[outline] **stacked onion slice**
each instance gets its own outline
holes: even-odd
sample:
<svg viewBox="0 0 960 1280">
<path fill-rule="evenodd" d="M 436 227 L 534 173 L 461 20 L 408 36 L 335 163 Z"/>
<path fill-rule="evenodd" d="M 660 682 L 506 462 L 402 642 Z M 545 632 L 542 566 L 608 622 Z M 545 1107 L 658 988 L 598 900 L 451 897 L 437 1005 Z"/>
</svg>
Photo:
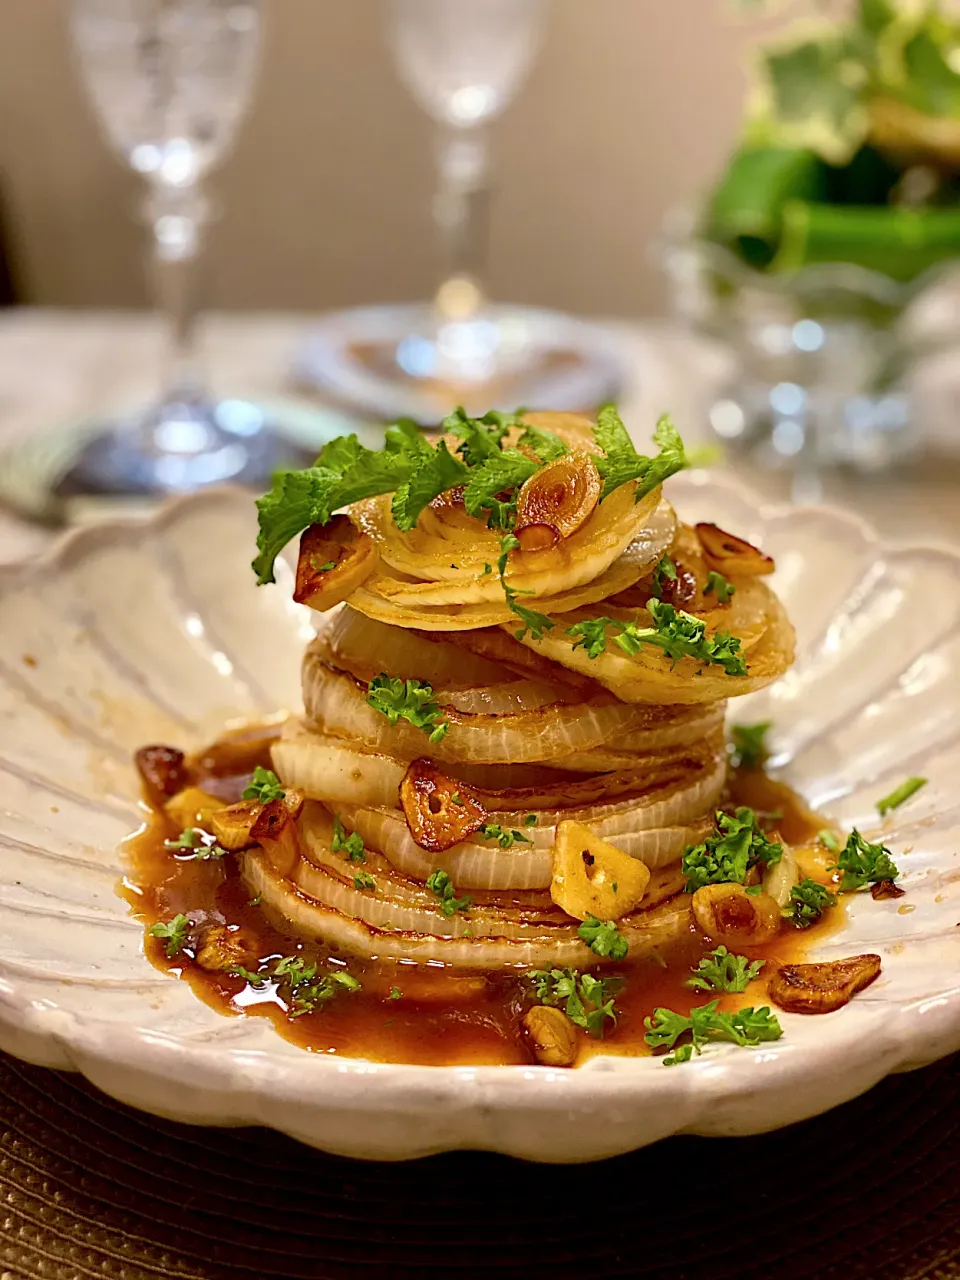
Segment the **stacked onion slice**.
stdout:
<svg viewBox="0 0 960 1280">
<path fill-rule="evenodd" d="M 442 495 L 407 533 L 392 523 L 389 497 L 369 499 L 349 509 L 351 552 L 363 556 L 362 580 L 332 610 L 322 588 L 311 596 L 325 608 L 303 661 L 304 716 L 289 721 L 272 754 L 281 782 L 310 798 L 298 822 L 298 858 L 277 863 L 257 847 L 243 854 L 244 874 L 263 904 L 290 929 L 357 955 L 437 962 L 468 968 L 583 966 L 602 961 L 581 934 L 581 921 L 557 904 L 556 855 L 563 824 L 572 821 L 650 870 L 642 896 L 617 916 L 616 927 L 635 959 L 685 933 L 690 927 L 689 897 L 682 892 L 681 855 L 709 829 L 726 781 L 723 723 L 726 699 L 762 686 L 783 673 L 793 656 L 793 631 L 775 595 L 761 579 L 765 558 L 738 561 L 736 544 L 681 525 L 658 488 L 637 501 L 630 482 L 596 505 L 573 531 L 541 549 L 513 548 L 500 575 L 502 536 L 468 515 L 457 493 Z M 725 631 L 737 638 L 747 667 L 745 676 L 644 645 L 633 655 L 611 642 L 592 658 L 569 627 L 599 619 L 642 627 L 655 622 L 646 605 L 664 584 L 657 568 L 666 554 L 678 572 L 668 585 L 678 606 L 703 621 L 708 636 Z M 384 714 L 370 688 L 383 675 L 429 686 L 433 717 L 427 724 Z M 415 779 L 428 778 L 455 824 L 439 839 L 428 807 L 414 813 Z M 550 617 L 552 627 L 516 638 L 519 622 L 504 590 L 503 576 L 524 605 Z M 539 424 L 581 445 L 584 422 L 533 414 Z M 736 590 L 725 602 L 706 591 L 711 569 L 725 554 L 724 579 Z M 462 830 L 450 801 L 466 810 Z"/>
</svg>

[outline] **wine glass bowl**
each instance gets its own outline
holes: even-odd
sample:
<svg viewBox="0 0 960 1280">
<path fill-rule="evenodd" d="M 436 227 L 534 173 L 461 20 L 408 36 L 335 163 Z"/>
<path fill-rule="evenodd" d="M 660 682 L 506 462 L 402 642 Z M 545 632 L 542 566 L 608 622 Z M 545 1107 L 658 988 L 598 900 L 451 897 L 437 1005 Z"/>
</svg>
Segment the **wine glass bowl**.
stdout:
<svg viewBox="0 0 960 1280">
<path fill-rule="evenodd" d="M 135 171 L 164 186 L 183 188 L 199 182 L 228 153 L 252 95 L 260 33 L 260 15 L 257 0 L 223 0 L 174 4 L 145 0 L 76 0 L 71 11 L 71 27 L 81 78 L 95 109 L 103 132 L 119 156 Z"/>
<path fill-rule="evenodd" d="M 80 75 L 106 139 L 123 161 L 149 184 L 143 213 L 153 232 L 153 263 L 158 301 L 169 323 L 171 338 L 166 390 L 156 405 L 137 415 L 91 424 L 80 433 L 86 439 L 58 487 L 60 494 L 149 494 L 180 491 L 228 480 L 257 484 L 265 480 L 280 460 L 280 442 L 262 408 L 238 398 L 220 400 L 209 391 L 198 360 L 195 326 L 197 315 L 197 266 L 212 211 L 201 182 L 229 151 L 251 98 L 259 54 L 262 0 L 71 0 L 70 27 Z"/>
<path fill-rule="evenodd" d="M 418 104 L 437 124 L 456 129 L 474 129 L 496 118 L 510 102 L 526 74 L 538 50 L 547 0 L 443 0 L 387 0 L 388 36 L 400 77 Z"/>
<path fill-rule="evenodd" d="M 400 79 L 433 123 L 437 181 L 433 199 L 433 221 L 445 258 L 442 275 L 429 303 L 361 308 L 324 318 L 313 330 L 297 363 L 297 377 L 352 408 L 384 416 L 411 416 L 426 426 L 436 425 L 457 402 L 479 413 L 491 405 L 588 409 L 617 394 L 623 376 L 620 364 L 596 328 L 551 311 L 489 301 L 483 284 L 490 191 L 489 126 L 514 99 L 538 51 L 551 0 L 384 0 L 386 36 Z"/>
</svg>

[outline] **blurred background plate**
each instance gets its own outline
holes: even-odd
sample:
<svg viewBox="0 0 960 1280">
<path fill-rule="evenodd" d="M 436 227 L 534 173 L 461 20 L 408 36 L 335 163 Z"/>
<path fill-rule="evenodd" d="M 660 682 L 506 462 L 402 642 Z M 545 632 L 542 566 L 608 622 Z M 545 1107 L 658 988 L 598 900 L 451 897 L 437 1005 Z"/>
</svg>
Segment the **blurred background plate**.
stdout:
<svg viewBox="0 0 960 1280">
<path fill-rule="evenodd" d="M 359 308 L 322 317 L 314 324 L 294 363 L 294 377 L 309 387 L 382 421 L 407 416 L 426 426 L 435 426 L 455 405 L 462 404 L 471 415 L 481 415 L 490 407 L 589 411 L 597 405 L 618 398 L 627 383 L 626 372 L 618 356 L 615 335 L 605 327 L 548 310 L 515 306 L 489 306 L 473 320 L 442 325 L 438 334 L 431 332 L 437 321 L 431 308 L 422 304 Z M 445 372 L 443 352 L 436 349 L 447 339 L 458 364 L 479 373 L 476 378 L 456 380 L 456 370 Z"/>
</svg>

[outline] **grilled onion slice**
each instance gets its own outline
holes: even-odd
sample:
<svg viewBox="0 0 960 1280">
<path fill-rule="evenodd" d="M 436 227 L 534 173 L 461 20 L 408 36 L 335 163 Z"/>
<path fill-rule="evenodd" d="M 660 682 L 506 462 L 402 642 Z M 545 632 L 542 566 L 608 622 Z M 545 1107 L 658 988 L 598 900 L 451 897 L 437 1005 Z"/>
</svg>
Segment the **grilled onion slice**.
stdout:
<svg viewBox="0 0 960 1280">
<path fill-rule="evenodd" d="M 377 907 L 379 899 L 326 870 L 309 870 L 311 863 L 302 863 L 298 879 L 284 879 L 264 860 L 252 852 L 240 855 L 241 872 L 253 896 L 258 896 L 267 914 L 306 938 L 316 939 L 350 954 L 375 959 L 403 959 L 420 962 L 440 962 L 459 969 L 484 970 L 519 967 L 592 967 L 606 962 L 578 938 L 576 921 L 561 922 L 556 908 L 477 907 L 449 918 L 432 909 L 427 899 L 406 905 L 390 900 L 388 911 L 381 913 Z M 627 939 L 632 959 L 641 959 L 689 933 L 691 915 L 688 895 L 679 893 L 680 877 L 676 872 L 652 878 L 648 893 L 650 904 L 619 921 L 618 930 Z M 376 909 L 378 923 L 366 919 Z"/>
<path fill-rule="evenodd" d="M 555 628 L 536 641 L 528 633 L 521 642 L 550 658 L 595 679 L 624 702 L 665 703 L 710 703 L 756 691 L 780 677 L 793 661 L 795 636 L 785 611 L 774 593 L 762 582 L 746 579 L 729 607 L 704 616 L 708 633 L 721 628 L 741 638 L 748 670 L 747 676 L 730 676 L 717 667 L 704 666 L 690 657 L 674 662 L 654 646 L 643 646 L 635 656 L 628 656 L 610 639 L 601 655 L 591 660 L 584 647 L 576 648 L 566 628 L 602 614 L 649 626 L 649 616 L 613 608 L 576 610 L 563 618 L 564 626 Z"/>
<path fill-rule="evenodd" d="M 440 703 L 449 728 L 443 738 L 430 746 L 431 757 L 439 761 L 478 763 L 512 763 L 560 760 L 567 754 L 587 750 L 644 726 L 644 709 L 625 704 L 605 693 L 587 702 L 543 704 L 508 715 L 500 712 L 462 712 Z M 423 754 L 427 739 L 422 731 L 403 719 L 394 725 L 367 703 L 367 684 L 326 664 L 312 645 L 305 655 L 303 670 L 303 693 L 308 722 L 329 735 L 353 739 L 376 751 L 384 751 L 409 761 Z"/>
<path fill-rule="evenodd" d="M 320 611 L 329 610 L 349 597 L 374 571 L 378 558 L 376 549 L 371 539 L 358 531 L 347 515 L 339 514 L 323 525 L 311 525 L 301 536 L 293 600 Z"/>
<path fill-rule="evenodd" d="M 634 793 L 664 776 L 675 777 L 680 773 L 692 777 L 705 767 L 712 780 L 700 802 L 708 808 L 722 783 L 723 749 L 722 732 L 717 726 L 707 737 L 674 746 L 626 755 L 624 767 L 602 772 L 609 764 L 608 754 L 601 748 L 580 758 L 578 773 L 535 763 L 478 765 L 451 761 L 444 765 L 445 773 L 475 788 L 487 811 L 581 808 Z M 395 755 L 370 749 L 352 739 L 323 734 L 291 718 L 273 752 L 275 770 L 287 786 L 298 788 L 311 798 L 371 807 L 394 807 L 408 761 Z"/>
<path fill-rule="evenodd" d="M 709 567 L 718 571 L 727 577 L 741 575 L 745 576 L 766 575 L 773 573 L 776 567 L 773 559 L 748 542 L 712 523 L 698 523 L 695 528 L 703 550 L 704 557 Z"/>
</svg>

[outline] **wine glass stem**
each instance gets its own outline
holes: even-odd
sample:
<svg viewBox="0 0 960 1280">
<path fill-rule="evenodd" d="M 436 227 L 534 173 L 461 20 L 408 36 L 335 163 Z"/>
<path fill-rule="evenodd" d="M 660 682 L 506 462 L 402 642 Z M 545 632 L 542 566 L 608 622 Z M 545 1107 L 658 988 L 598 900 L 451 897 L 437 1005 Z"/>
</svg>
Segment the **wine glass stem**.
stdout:
<svg viewBox="0 0 960 1280">
<path fill-rule="evenodd" d="M 197 268 L 206 216 L 205 202 L 196 187 L 172 194 L 165 192 L 155 193 L 148 206 L 153 233 L 153 260 L 157 301 L 168 326 L 169 343 L 165 398 L 169 402 L 193 402 L 203 398 L 205 381 L 201 373 L 196 331 L 199 306 Z"/>
<path fill-rule="evenodd" d="M 445 250 L 445 276 L 435 295 L 435 306 L 440 322 L 468 319 L 482 309 L 485 299 L 481 278 L 486 259 L 489 197 L 489 155 L 487 133 L 481 128 L 467 130 L 446 128 L 438 134 L 436 142 L 438 181 L 434 202 L 434 219 Z"/>
</svg>

